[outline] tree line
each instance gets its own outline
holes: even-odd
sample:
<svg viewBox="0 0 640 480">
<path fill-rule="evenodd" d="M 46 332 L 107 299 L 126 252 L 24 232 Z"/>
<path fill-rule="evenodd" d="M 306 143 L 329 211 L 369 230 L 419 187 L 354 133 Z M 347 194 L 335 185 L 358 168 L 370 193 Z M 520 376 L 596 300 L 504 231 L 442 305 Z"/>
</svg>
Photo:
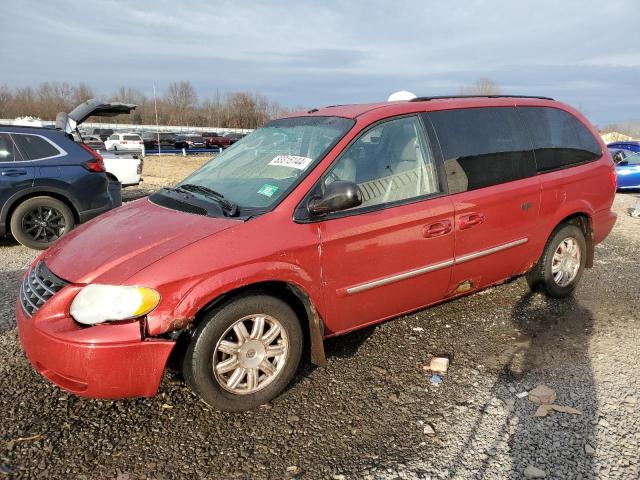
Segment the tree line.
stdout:
<svg viewBox="0 0 640 480">
<path fill-rule="evenodd" d="M 10 88 L 5 85 L 0 85 L 0 118 L 9 119 L 26 116 L 36 117 L 42 120 L 55 120 L 57 113 L 63 111 L 68 112 L 79 104 L 91 98 L 99 98 L 105 101 L 130 103 L 138 105 L 136 110 L 129 115 L 110 117 L 105 121 L 111 123 L 156 124 L 156 107 L 158 124 L 167 125 L 204 126 L 253 129 L 262 125 L 267 121 L 291 111 L 276 102 L 270 101 L 261 94 L 249 92 L 238 92 L 222 94 L 217 91 L 210 97 L 200 99 L 190 81 L 179 81 L 170 84 L 166 90 L 158 93 L 156 100 L 131 87 L 122 86 L 110 95 L 99 94 L 90 86 L 82 82 L 75 85 L 64 82 L 45 82 L 36 87 L 22 87 Z M 98 116 L 88 121 L 102 121 Z"/>
</svg>

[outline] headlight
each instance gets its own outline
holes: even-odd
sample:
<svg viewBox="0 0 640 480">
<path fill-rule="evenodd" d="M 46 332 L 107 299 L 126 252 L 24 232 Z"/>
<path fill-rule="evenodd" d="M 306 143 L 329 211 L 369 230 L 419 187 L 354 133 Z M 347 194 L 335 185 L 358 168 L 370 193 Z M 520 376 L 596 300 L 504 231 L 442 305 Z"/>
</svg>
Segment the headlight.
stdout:
<svg viewBox="0 0 640 480">
<path fill-rule="evenodd" d="M 83 288 L 76 296 L 72 302 L 70 311 L 71 315 L 77 322 L 87 325 L 94 325 L 109 321 L 116 321 L 136 318 L 147 314 L 157 306 L 160 300 L 159 292 L 149 288 L 132 286 L 117 286 L 92 284 Z"/>
</svg>

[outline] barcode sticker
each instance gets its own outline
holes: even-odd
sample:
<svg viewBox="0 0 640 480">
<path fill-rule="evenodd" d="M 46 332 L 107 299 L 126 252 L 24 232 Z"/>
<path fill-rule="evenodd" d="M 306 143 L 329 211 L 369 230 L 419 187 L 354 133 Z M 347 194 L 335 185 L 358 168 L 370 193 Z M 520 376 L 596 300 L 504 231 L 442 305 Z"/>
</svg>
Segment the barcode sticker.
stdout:
<svg viewBox="0 0 640 480">
<path fill-rule="evenodd" d="M 269 165 L 278 166 L 284 166 L 293 168 L 301 170 L 304 170 L 312 163 L 313 159 L 308 157 L 289 155 L 277 155 L 273 160 L 269 162 Z"/>
</svg>

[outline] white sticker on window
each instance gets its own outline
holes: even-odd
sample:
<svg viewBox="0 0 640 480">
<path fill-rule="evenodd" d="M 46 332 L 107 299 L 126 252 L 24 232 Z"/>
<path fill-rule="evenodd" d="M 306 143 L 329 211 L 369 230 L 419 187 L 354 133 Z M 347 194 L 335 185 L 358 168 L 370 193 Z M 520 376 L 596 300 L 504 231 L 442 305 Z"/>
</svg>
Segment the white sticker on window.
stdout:
<svg viewBox="0 0 640 480">
<path fill-rule="evenodd" d="M 295 169 L 304 170 L 312 163 L 313 159 L 308 157 L 289 155 L 277 155 L 273 160 L 269 162 L 269 165 L 290 167 Z"/>
</svg>

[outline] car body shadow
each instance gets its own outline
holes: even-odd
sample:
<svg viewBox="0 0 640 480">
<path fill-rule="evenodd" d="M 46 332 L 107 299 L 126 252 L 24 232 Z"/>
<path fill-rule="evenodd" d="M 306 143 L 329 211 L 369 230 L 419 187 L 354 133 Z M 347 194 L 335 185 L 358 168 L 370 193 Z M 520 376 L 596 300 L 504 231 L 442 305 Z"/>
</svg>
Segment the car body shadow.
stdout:
<svg viewBox="0 0 640 480">
<path fill-rule="evenodd" d="M 585 454 L 585 444 L 595 445 L 594 421 L 597 417 L 596 387 L 588 352 L 593 326 L 593 316 L 589 310 L 574 299 L 549 299 L 536 293 L 525 293 L 513 307 L 511 315 L 512 325 L 522 334 L 516 341 L 516 347 L 507 357 L 490 392 L 489 398 L 478 416 L 456 458 L 451 463 L 453 479 L 463 463 L 465 452 L 473 449 L 481 438 L 492 438 L 493 447 L 487 450 L 504 451 L 511 459 L 511 469 L 508 478 L 522 478 L 524 470 L 530 465 L 541 469 L 554 476 L 563 471 L 571 475 L 581 474 L 581 478 L 595 478 L 593 458 Z M 576 407 L 584 415 L 572 415 L 553 412 L 543 418 L 533 417 L 538 406 L 526 398 L 519 400 L 511 390 L 505 394 L 505 387 L 516 387 L 516 392 L 532 389 L 541 383 L 557 391 L 556 405 Z M 496 398 L 501 399 L 506 407 L 506 419 L 497 431 L 487 426 Z M 491 466 L 493 452 L 484 458 L 475 478 L 494 478 Z M 578 380 L 574 377 L 576 368 L 582 370 Z M 556 447 L 552 455 L 548 455 L 550 449 L 549 445 Z M 570 360 L 570 369 L 565 363 Z"/>
</svg>

